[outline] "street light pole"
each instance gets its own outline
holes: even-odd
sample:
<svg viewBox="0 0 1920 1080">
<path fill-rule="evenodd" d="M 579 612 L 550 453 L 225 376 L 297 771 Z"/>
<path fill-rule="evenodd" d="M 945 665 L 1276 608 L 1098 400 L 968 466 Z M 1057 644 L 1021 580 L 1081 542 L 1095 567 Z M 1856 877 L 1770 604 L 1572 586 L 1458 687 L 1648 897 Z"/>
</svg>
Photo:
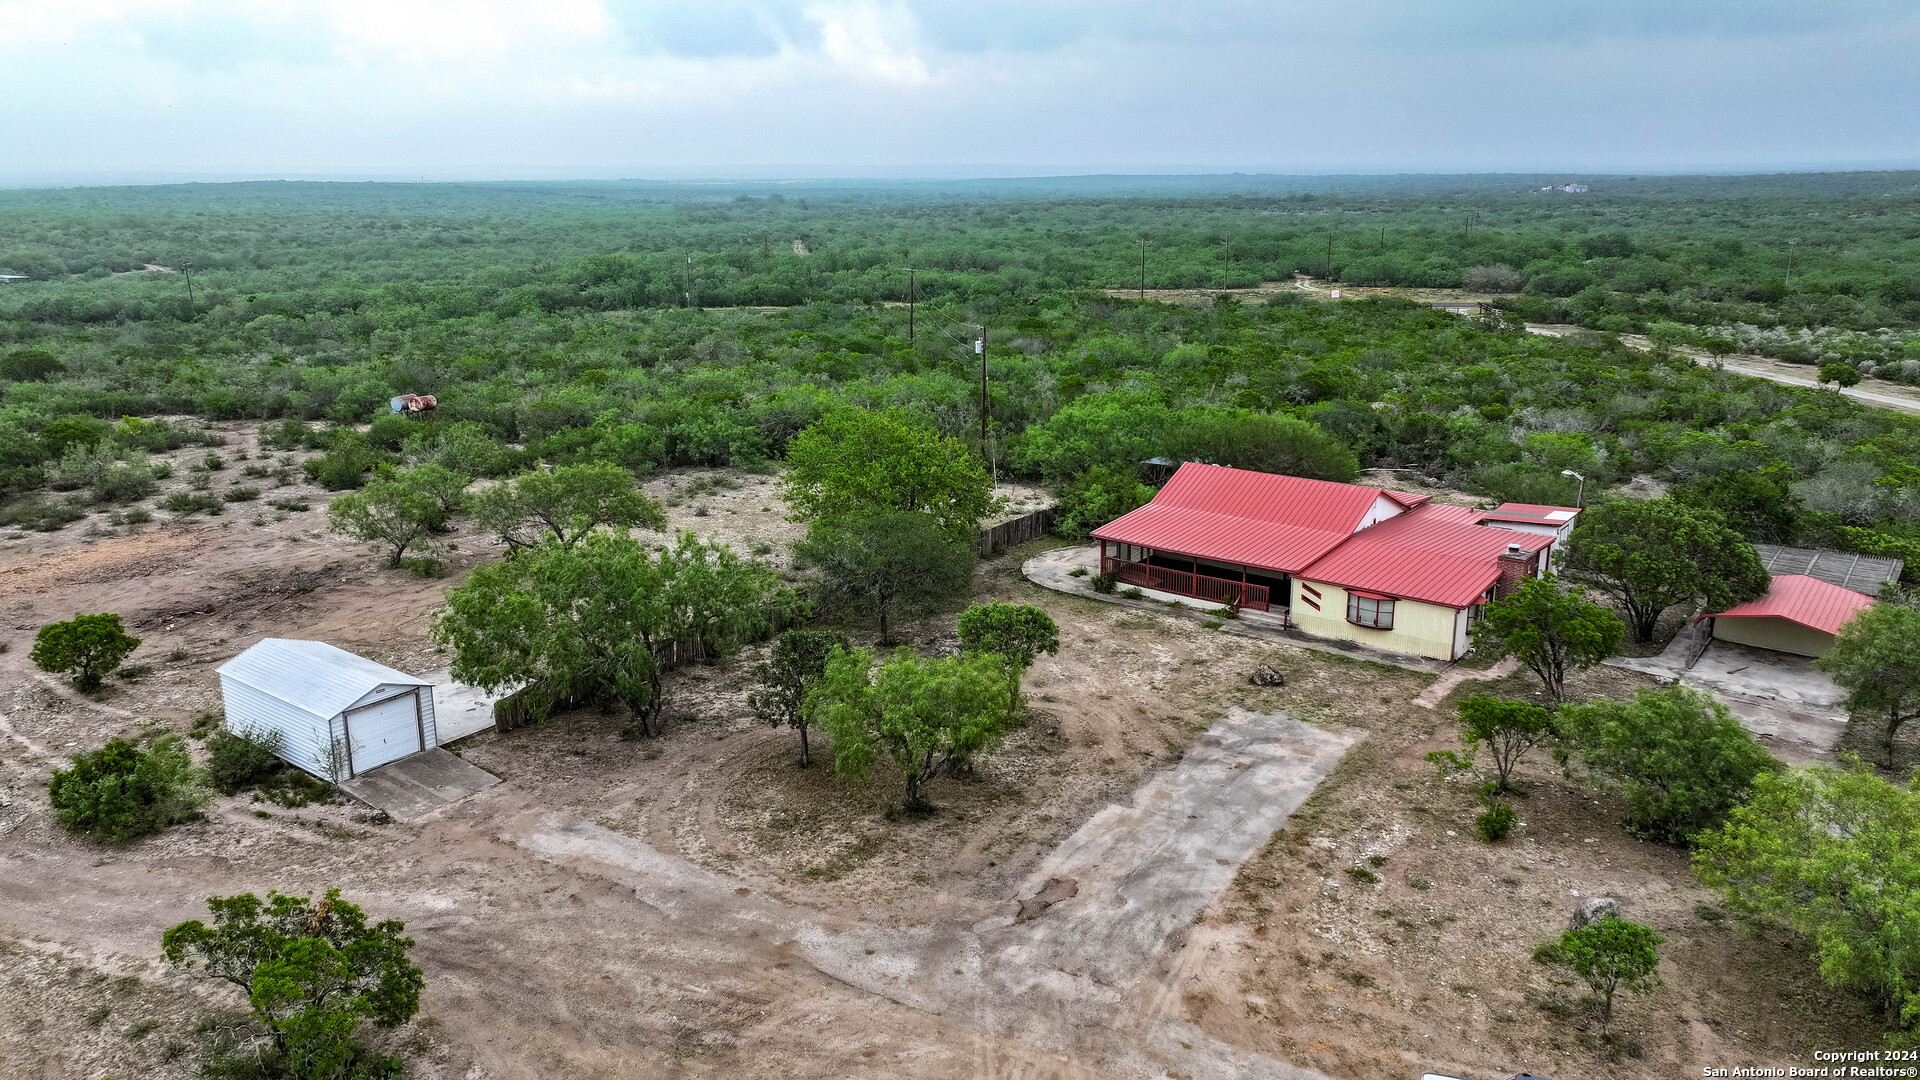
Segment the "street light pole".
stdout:
<svg viewBox="0 0 1920 1080">
<path fill-rule="evenodd" d="M 1576 507 L 1583 509 L 1584 505 L 1584 485 L 1585 477 L 1581 474 L 1569 469 L 1562 469 L 1560 475 L 1576 478 L 1580 482 L 1577 494 Z"/>
</svg>

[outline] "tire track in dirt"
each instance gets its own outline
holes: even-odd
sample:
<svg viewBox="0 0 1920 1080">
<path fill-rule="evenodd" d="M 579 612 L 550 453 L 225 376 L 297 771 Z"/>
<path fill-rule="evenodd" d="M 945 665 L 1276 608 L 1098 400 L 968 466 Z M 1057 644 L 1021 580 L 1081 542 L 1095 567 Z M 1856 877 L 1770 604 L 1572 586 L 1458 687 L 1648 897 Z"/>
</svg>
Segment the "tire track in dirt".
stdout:
<svg viewBox="0 0 1920 1080">
<path fill-rule="evenodd" d="M 1314 1073 L 1226 1046 L 1179 1017 L 1185 982 L 1202 978 L 1205 949 L 1179 950 L 1194 919 L 1231 883 L 1234 871 L 1310 793 L 1352 741 L 1279 716 L 1234 711 L 1206 734 L 1177 768 L 1154 775 L 1127 804 L 1101 810 L 1031 874 L 1016 899 L 1032 902 L 1055 880 L 1079 882 L 1078 890 L 1037 910 L 997 916 L 969 925 L 951 921 L 905 928 L 866 925 L 797 907 L 739 887 L 737 880 L 566 814 L 526 814 L 499 835 L 548 862 L 606 876 L 663 917 L 703 936 L 790 946 L 820 974 L 920 1011 L 955 1018 L 991 1038 L 975 1044 L 980 1075 L 1072 1076 L 1087 1068 L 1145 1076 L 1169 1071 L 1195 1077 L 1318 1077 Z M 679 787 L 686 798 L 715 772 L 705 761 Z M 1010 1040 L 1022 1065 L 1015 1071 L 1000 1057 Z M 1155 980 L 1151 969 L 1164 958 L 1168 977 Z"/>
</svg>

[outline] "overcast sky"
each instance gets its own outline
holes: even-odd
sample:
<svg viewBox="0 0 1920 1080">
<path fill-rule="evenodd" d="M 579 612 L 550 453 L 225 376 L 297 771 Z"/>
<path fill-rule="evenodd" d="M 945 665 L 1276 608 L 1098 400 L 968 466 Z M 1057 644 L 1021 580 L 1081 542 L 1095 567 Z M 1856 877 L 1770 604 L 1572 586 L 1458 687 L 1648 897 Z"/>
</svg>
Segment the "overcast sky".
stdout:
<svg viewBox="0 0 1920 1080">
<path fill-rule="evenodd" d="M 840 0 L 800 3 L 636 0 L 0 0 L 0 176 L 146 172 L 197 175 L 411 174 L 450 177 L 995 175 L 1236 169 L 1281 172 L 1722 169 L 1920 162 L 1920 5 L 1910 0 Z"/>
</svg>

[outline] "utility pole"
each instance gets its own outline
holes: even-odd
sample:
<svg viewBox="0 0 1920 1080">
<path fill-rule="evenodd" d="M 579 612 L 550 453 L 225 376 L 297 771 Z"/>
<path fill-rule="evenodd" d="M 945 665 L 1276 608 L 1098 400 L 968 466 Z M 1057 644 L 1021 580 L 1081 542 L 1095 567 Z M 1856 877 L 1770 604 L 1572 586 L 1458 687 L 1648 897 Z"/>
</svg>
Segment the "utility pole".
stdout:
<svg viewBox="0 0 1920 1080">
<path fill-rule="evenodd" d="M 1141 250 L 1140 259 L 1139 299 L 1144 302 L 1144 295 L 1146 279 L 1146 239 L 1143 235 L 1140 239 Z"/>
<path fill-rule="evenodd" d="M 1334 238 L 1334 230 L 1329 228 L 1326 252 L 1325 279 L 1331 283 L 1331 260 Z"/>
<path fill-rule="evenodd" d="M 989 389 L 987 364 L 984 349 L 984 325 L 979 325 L 979 334 L 974 343 L 974 350 L 980 359 L 981 401 L 979 420 L 982 455 L 988 456 L 988 399 Z"/>
<path fill-rule="evenodd" d="M 692 305 L 690 287 L 691 261 L 690 253 L 686 258 L 686 265 L 683 274 L 683 293 L 685 300 L 685 306 L 691 309 Z"/>
<path fill-rule="evenodd" d="M 194 301 L 192 284 L 191 280 L 190 263 L 183 261 L 181 264 L 182 271 L 185 277 L 189 297 L 190 308 Z"/>
<path fill-rule="evenodd" d="M 1225 256 L 1226 266 L 1225 270 L 1228 280 L 1223 281 L 1223 285 L 1230 287 L 1230 277 L 1233 266 L 1231 251 L 1233 243 L 1231 239 L 1226 239 L 1222 241 L 1225 248 Z"/>
<path fill-rule="evenodd" d="M 1788 248 L 1787 271 L 1784 286 L 1790 289 L 1793 266 L 1794 247 L 1799 242 L 1796 240 L 1787 240 Z"/>
<path fill-rule="evenodd" d="M 907 271 L 909 275 L 909 280 L 907 294 L 907 303 L 909 310 L 909 346 L 913 345 L 915 336 L 914 307 L 915 300 L 914 277 L 917 269 L 909 267 Z"/>
</svg>

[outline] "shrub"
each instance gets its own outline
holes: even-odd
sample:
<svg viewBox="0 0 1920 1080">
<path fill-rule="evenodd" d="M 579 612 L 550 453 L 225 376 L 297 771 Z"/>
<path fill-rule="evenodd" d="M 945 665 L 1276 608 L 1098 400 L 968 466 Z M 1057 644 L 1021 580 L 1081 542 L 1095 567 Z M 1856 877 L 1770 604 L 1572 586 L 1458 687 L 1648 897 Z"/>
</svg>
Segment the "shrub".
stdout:
<svg viewBox="0 0 1920 1080">
<path fill-rule="evenodd" d="M 100 501 L 123 503 L 146 497 L 156 492 L 158 488 L 150 469 L 140 463 L 122 465 L 118 464 L 109 466 L 97 476 L 92 485 L 94 497 Z"/>
<path fill-rule="evenodd" d="M 279 744 L 279 732 L 238 732 L 220 729 L 208 736 L 204 744 L 208 752 L 207 777 L 210 787 L 224 795 L 233 795 L 269 777 L 279 766 L 277 751 Z"/>
<path fill-rule="evenodd" d="M 1111 594 L 1116 591 L 1118 580 L 1118 573 L 1111 571 L 1094 575 L 1090 583 L 1094 591 L 1101 594 Z"/>
<path fill-rule="evenodd" d="M 1669 844 L 1687 844 L 1695 834 L 1718 825 L 1728 812 L 1745 801 L 1755 778 L 1784 768 L 1743 729 L 1726 707 L 1697 691 L 1677 686 L 1639 690 L 1632 702 L 1598 701 L 1563 708 L 1559 715 L 1562 735 L 1592 772 L 1622 782 L 1630 808 L 1624 825 L 1637 835 Z"/>
<path fill-rule="evenodd" d="M 1484 812 L 1476 817 L 1476 829 L 1481 840 L 1491 843 L 1504 839 L 1511 832 L 1517 821 L 1516 811 L 1510 803 L 1496 801 Z"/>
<path fill-rule="evenodd" d="M 175 492 L 168 495 L 160 504 L 162 509 L 183 516 L 189 516 L 195 513 L 204 512 L 210 515 L 218 515 L 223 512 L 224 505 L 220 499 L 202 492 Z"/>
<path fill-rule="evenodd" d="M 1646 927 L 1608 913 L 1582 927 L 1564 932 L 1558 940 L 1535 950 L 1534 960 L 1567 968 L 1587 983 L 1600 1010 L 1603 1034 L 1609 1033 L 1615 995 L 1622 990 L 1642 994 L 1660 984 L 1655 974 L 1658 961 L 1657 945 L 1665 940 L 1662 935 Z"/>
<path fill-rule="evenodd" d="M 54 772 L 49 782 L 49 799 L 58 822 L 69 831 L 89 834 L 108 843 L 123 843 L 193 817 L 203 799 L 184 742 L 171 734 L 157 739 L 146 752 L 124 739 L 114 738 L 96 752 L 72 755 L 73 768 Z"/>
<path fill-rule="evenodd" d="M 1140 589 L 1136 587 L 1131 587 L 1122 591 L 1120 595 L 1129 599 L 1144 599 L 1144 592 Z"/>
<path fill-rule="evenodd" d="M 243 485 L 231 487 L 220 496 L 224 502 L 238 502 L 251 501 L 259 498 L 260 492 L 255 488 Z"/>
<path fill-rule="evenodd" d="M 126 634 L 119 614 L 77 615 L 70 621 L 48 624 L 40 628 L 29 659 L 45 672 L 72 674 L 75 688 L 88 692 L 99 689 L 103 678 L 114 670 L 140 643 L 140 639 Z"/>
<path fill-rule="evenodd" d="M 0 526 L 13 526 L 40 532 L 52 532 L 86 516 L 85 512 L 69 503 L 32 499 L 24 499 L 11 506 L 0 508 Z"/>
</svg>

